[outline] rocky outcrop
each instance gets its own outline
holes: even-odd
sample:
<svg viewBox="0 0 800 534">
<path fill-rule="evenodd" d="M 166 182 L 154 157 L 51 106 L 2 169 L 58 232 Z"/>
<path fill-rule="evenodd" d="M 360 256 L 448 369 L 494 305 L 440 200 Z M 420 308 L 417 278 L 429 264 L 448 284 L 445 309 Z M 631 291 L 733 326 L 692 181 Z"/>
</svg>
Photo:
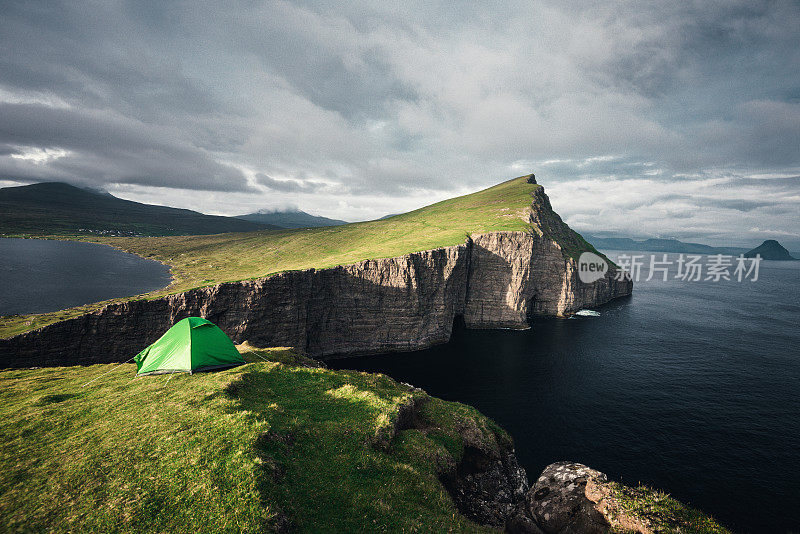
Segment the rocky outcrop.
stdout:
<svg viewBox="0 0 800 534">
<path fill-rule="evenodd" d="M 455 504 L 463 514 L 479 523 L 498 526 L 502 526 L 520 501 L 524 498 L 528 488 L 528 483 L 526 473 L 519 464 L 511 440 L 481 428 L 472 420 L 468 420 L 469 424 L 463 424 L 457 427 L 463 441 L 463 452 L 458 463 L 441 472 L 440 477 L 451 495 Z"/>
<path fill-rule="evenodd" d="M 513 516 L 508 520 L 507 531 L 515 534 L 532 533 L 558 534 L 567 533 L 600 534 L 607 532 L 611 527 L 611 523 L 596 505 L 602 497 L 601 487 L 607 482 L 607 476 L 582 464 L 567 462 L 558 462 L 550 465 L 545 469 Z"/>
<path fill-rule="evenodd" d="M 677 501 L 667 494 L 645 486 L 629 487 L 609 480 L 605 474 L 578 463 L 570 462 L 559 462 L 547 466 L 516 509 L 507 519 L 506 531 L 512 534 L 598 534 L 609 532 L 626 532 L 642 534 L 652 534 L 682 532 L 701 532 L 730 534 L 728 530 L 708 516 Z"/>
<path fill-rule="evenodd" d="M 419 349 L 448 341 L 455 318 L 461 315 L 469 328 L 527 328 L 531 317 L 538 315 L 563 316 L 631 293 L 630 279 L 616 280 L 613 268 L 593 284 L 584 284 L 578 279 L 576 262 L 562 247 L 586 244 L 554 214 L 541 188 L 537 188 L 532 198 L 529 232 L 498 232 L 472 235 L 464 244 L 412 253 L 400 257 L 365 261 L 329 269 L 290 271 L 255 280 L 225 283 L 149 300 L 139 300 L 109 305 L 97 311 L 0 341 L 0 367 L 69 365 L 127 360 L 151 343 L 178 320 L 190 316 L 202 316 L 218 324 L 236 343 L 247 341 L 257 346 L 292 346 L 316 358 L 347 355 Z"/>
<path fill-rule="evenodd" d="M 394 441 L 402 431 L 411 430 L 440 437 L 446 436 L 453 447 L 431 447 L 427 452 L 438 477 L 452 498 L 455 505 L 462 514 L 481 524 L 501 527 L 524 499 L 528 490 L 527 475 L 518 462 L 511 437 L 484 416 L 473 410 L 450 409 L 445 424 L 425 411 L 430 403 L 442 403 L 437 399 L 432 399 L 422 390 L 406 384 L 412 393 L 402 400 L 379 427 L 371 441 L 373 446 L 384 451 L 391 451 Z"/>
</svg>

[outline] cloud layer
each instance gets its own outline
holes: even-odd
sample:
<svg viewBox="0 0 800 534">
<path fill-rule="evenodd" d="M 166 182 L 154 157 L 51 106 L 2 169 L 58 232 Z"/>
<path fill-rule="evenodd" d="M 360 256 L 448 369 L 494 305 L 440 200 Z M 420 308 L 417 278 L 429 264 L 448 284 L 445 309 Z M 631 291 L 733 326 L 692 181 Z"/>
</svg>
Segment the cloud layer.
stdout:
<svg viewBox="0 0 800 534">
<path fill-rule="evenodd" d="M 766 237 L 764 229 L 800 246 L 800 4 L 791 1 L 655 2 L 499 2 L 472 6 L 406 2 L 400 7 L 378 2 L 175 3 L 135 1 L 136 2 L 5 2 L 0 32 L 0 179 L 21 182 L 59 180 L 105 188 L 123 197 L 231 214 L 291 204 L 319 214 L 352 220 L 375 217 L 477 189 L 520 174 L 535 172 L 569 223 L 585 232 L 608 230 L 627 235 L 655 235 L 743 243 Z"/>
</svg>

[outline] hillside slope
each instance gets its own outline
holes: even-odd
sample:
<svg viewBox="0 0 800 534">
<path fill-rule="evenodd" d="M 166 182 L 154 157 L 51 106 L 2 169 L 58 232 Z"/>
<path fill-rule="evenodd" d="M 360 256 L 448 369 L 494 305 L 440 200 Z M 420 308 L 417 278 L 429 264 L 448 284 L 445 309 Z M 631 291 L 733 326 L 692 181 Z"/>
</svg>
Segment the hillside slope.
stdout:
<svg viewBox="0 0 800 534">
<path fill-rule="evenodd" d="M 335 226 L 347 224 L 347 222 L 342 220 L 332 219 L 325 217 L 312 215 L 300 210 L 290 210 L 286 211 L 263 211 L 242 215 L 236 216 L 236 218 L 262 224 L 270 225 L 281 228 L 290 229 L 318 227 Z"/>
<path fill-rule="evenodd" d="M 318 363 L 283 349 L 262 350 L 242 345 L 247 365 L 221 372 L 144 377 L 132 380 L 135 364 L 0 371 L 0 436 L 0 515 L 7 531 L 43 532 L 500 532 L 505 522 L 513 533 L 551 531 L 550 526 L 561 521 L 579 525 L 588 518 L 607 528 L 646 525 L 644 532 L 727 532 L 709 518 L 651 489 L 617 486 L 600 502 L 614 513 L 600 516 L 585 495 L 568 496 L 567 504 L 581 504 L 578 514 L 561 499 L 549 499 L 550 508 L 541 506 L 543 475 L 529 492 L 525 472 L 517 465 L 512 439 L 502 428 L 469 406 L 441 400 L 383 375 L 323 369 Z M 561 485 L 554 490 L 561 493 L 577 487 Z"/>
<path fill-rule="evenodd" d="M 486 447 L 487 462 L 513 461 L 509 435 L 472 408 L 436 399 L 381 375 L 326 370 L 285 350 L 249 351 L 245 354 L 252 363 L 223 372 L 132 378 L 136 365 L 75 367 L 0 372 L 3 396 L 1 430 L 4 445 L 0 451 L 0 515 L 8 531 L 105 532 L 262 532 L 266 531 L 323 532 L 421 531 L 426 532 L 487 532 L 495 530 L 475 523 L 460 513 L 442 480 L 458 483 L 457 469 L 467 445 Z M 408 425 L 400 432 L 398 418 L 413 404 L 418 429 Z"/>
<path fill-rule="evenodd" d="M 0 235 L 131 235 L 195 235 L 250 231 L 273 228 L 269 225 L 227 217 L 207 215 L 190 210 L 139 203 L 57 182 L 50 182 L 0 189 Z"/>
<path fill-rule="evenodd" d="M 387 219 L 348 224 L 340 226 L 293 230 L 229 234 L 210 236 L 171 236 L 160 238 L 111 238 L 98 240 L 137 254 L 162 261 L 172 266 L 176 282 L 168 291 L 175 292 L 200 286 L 262 277 L 276 272 L 350 264 L 367 259 L 390 258 L 414 252 L 462 244 L 467 236 L 499 231 L 515 231 L 530 232 L 550 238 L 562 245 L 566 255 L 574 255 L 583 250 L 595 250 L 580 235 L 570 230 L 555 213 L 544 195 L 534 196 L 543 189 L 529 176 L 522 176 L 475 193 L 447 200 Z M 537 199 L 541 205 L 533 206 L 532 201 Z"/>
</svg>

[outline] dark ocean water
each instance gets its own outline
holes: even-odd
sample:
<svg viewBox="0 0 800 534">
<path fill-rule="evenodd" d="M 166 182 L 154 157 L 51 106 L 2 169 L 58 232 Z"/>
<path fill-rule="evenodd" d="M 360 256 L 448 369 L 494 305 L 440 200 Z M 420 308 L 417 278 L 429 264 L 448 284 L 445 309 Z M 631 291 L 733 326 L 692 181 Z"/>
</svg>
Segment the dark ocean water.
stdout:
<svg viewBox="0 0 800 534">
<path fill-rule="evenodd" d="M 417 352 L 350 358 L 330 362 L 333 367 L 382 372 L 425 389 L 432 395 L 473 405 L 507 429 L 515 439 L 518 456 L 533 480 L 547 464 L 563 459 L 582 462 L 628 484 L 642 482 L 670 492 L 674 497 L 700 508 L 737 532 L 800 532 L 800 262 L 762 262 L 758 282 L 656 280 L 635 282 L 633 296 L 599 308 L 600 316 L 537 320 L 528 331 L 457 331 L 448 344 Z"/>
<path fill-rule="evenodd" d="M 160 263 L 116 250 L 107 246 L 89 243 L 51 240 L 1 238 L 0 243 L 0 315 L 50 312 L 70 307 L 114 298 L 134 295 L 158 289 L 170 283 L 169 269 Z"/>
</svg>

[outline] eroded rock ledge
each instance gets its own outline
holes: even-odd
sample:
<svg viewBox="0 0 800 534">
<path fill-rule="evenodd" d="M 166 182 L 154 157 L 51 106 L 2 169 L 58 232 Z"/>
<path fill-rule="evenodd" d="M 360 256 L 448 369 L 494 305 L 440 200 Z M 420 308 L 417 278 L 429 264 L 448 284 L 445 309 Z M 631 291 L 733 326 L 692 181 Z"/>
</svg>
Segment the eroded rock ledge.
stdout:
<svg viewBox="0 0 800 534">
<path fill-rule="evenodd" d="M 315 358 L 418 349 L 449 341 L 455 316 L 462 316 L 468 328 L 527 328 L 531 316 L 564 316 L 585 307 L 593 307 L 631 293 L 632 284 L 629 279 L 616 279 L 613 267 L 602 279 L 588 285 L 579 281 L 576 261 L 567 255 L 559 243 L 575 243 L 579 238 L 552 210 L 544 191 L 539 187 L 533 195 L 530 213 L 531 232 L 509 231 L 471 235 L 464 244 L 326 269 L 291 271 L 253 280 L 225 283 L 150 300 L 140 300 L 108 305 L 100 310 L 0 341 L 0 367 L 69 365 L 127 360 L 156 339 L 178 320 L 190 316 L 204 316 L 218 325 L 237 343 L 248 341 L 257 346 L 292 346 Z M 545 236 L 566 236 L 558 240 Z"/>
<path fill-rule="evenodd" d="M 665 493 L 645 486 L 629 487 L 610 480 L 605 474 L 579 463 L 559 462 L 547 466 L 531 487 L 524 469 L 519 465 L 511 436 L 473 409 L 451 407 L 447 425 L 437 424 L 426 408 L 431 399 L 424 391 L 406 384 L 409 389 L 407 398 L 398 404 L 393 416 L 386 419 L 371 440 L 373 446 L 387 452 L 391 451 L 396 438 L 405 431 L 434 435 L 448 434 L 453 439 L 449 448 L 432 447 L 428 453 L 437 475 L 461 513 L 477 523 L 502 528 L 510 534 L 597 534 L 609 532 L 627 532 L 645 534 L 676 532 L 698 532 L 730 534 L 726 529 L 704 514 L 677 501 Z"/>
<path fill-rule="evenodd" d="M 701 512 L 684 505 L 664 493 L 645 486 L 628 487 L 609 480 L 605 474 L 576 462 L 557 462 L 546 467 L 506 522 L 506 532 L 513 534 L 600 534 L 610 532 L 626 532 L 644 534 L 676 532 L 696 532 L 729 534 L 728 530 Z"/>
</svg>

